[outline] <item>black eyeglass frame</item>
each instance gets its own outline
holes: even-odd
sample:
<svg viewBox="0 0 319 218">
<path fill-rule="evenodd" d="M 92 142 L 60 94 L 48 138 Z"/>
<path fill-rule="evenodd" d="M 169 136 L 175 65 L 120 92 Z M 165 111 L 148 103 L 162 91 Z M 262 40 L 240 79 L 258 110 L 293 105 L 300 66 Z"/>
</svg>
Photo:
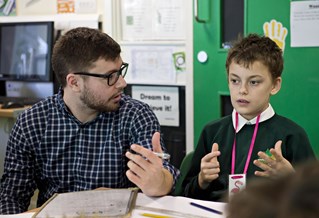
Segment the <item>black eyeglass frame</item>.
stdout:
<svg viewBox="0 0 319 218">
<path fill-rule="evenodd" d="M 121 75 L 124 78 L 127 72 L 129 64 L 124 62 L 123 62 L 120 69 L 117 71 L 113 72 L 109 74 L 98 74 L 86 72 L 76 72 L 72 74 L 78 75 L 89 76 L 96 77 L 100 78 L 107 79 L 107 83 L 109 86 L 113 86 L 118 80 Z M 111 85 L 110 82 L 110 78 L 115 74 L 116 75 L 116 79 Z"/>
</svg>

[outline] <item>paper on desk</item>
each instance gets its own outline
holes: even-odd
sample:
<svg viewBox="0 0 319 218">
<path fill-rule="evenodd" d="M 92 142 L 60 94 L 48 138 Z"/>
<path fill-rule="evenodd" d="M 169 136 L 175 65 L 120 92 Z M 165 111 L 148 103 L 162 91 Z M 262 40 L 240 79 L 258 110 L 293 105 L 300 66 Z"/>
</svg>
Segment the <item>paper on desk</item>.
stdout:
<svg viewBox="0 0 319 218">
<path fill-rule="evenodd" d="M 129 189 L 110 189 L 108 190 L 99 190 L 85 191 L 73 192 L 58 194 L 47 201 L 37 214 L 34 215 L 35 218 L 43 218 L 52 217 L 56 218 L 69 217 L 82 217 L 80 216 L 89 217 L 126 217 L 130 213 L 136 197 L 137 190 Z"/>
<path fill-rule="evenodd" d="M 0 218 L 33 218 L 31 217 L 35 214 L 33 213 L 30 212 L 30 213 L 12 214 L 14 215 L 0 215 Z"/>
<path fill-rule="evenodd" d="M 172 217 L 200 217 L 215 218 L 213 217 L 220 218 L 226 218 L 225 209 L 226 203 L 199 200 L 183 197 L 166 196 L 162 197 L 149 197 L 139 192 L 136 202 L 136 209 L 133 210 L 132 217 L 135 218 L 142 218 L 141 213 L 147 212 L 155 214 L 166 215 L 172 215 Z M 204 206 L 210 207 L 210 208 L 224 212 L 223 215 L 215 214 L 202 209 L 191 206 L 189 202 L 194 202 Z M 177 213 L 171 213 L 168 211 L 179 212 Z M 157 208 L 154 210 L 151 208 Z M 179 213 L 181 215 L 175 215 Z"/>
</svg>

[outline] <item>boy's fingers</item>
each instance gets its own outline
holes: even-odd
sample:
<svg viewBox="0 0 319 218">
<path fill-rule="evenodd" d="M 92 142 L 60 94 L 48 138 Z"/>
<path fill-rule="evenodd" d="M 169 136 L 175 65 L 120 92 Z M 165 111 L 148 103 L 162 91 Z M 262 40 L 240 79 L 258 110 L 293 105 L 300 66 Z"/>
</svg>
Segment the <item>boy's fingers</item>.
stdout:
<svg viewBox="0 0 319 218">
<path fill-rule="evenodd" d="M 219 149 L 219 147 L 217 143 L 213 143 L 212 150 L 211 149 L 212 152 L 220 150 Z"/>
<path fill-rule="evenodd" d="M 211 151 L 212 153 L 215 152 L 219 151 L 219 147 L 217 143 L 213 143 L 212 150 Z M 212 161 L 217 161 L 217 156 L 213 158 L 212 157 Z"/>
<path fill-rule="evenodd" d="M 276 142 L 275 147 L 274 149 L 270 149 L 270 151 L 274 156 L 277 161 L 281 161 L 283 159 L 281 145 L 282 145 L 282 141 L 280 140 Z"/>
</svg>

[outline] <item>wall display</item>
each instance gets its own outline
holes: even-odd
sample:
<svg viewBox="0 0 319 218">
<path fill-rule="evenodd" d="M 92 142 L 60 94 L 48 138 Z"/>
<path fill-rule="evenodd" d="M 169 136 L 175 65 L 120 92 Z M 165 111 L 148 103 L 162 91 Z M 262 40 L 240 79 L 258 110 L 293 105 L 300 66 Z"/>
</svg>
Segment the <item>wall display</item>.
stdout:
<svg viewBox="0 0 319 218">
<path fill-rule="evenodd" d="M 282 50 L 284 53 L 285 45 L 285 40 L 288 33 L 288 32 L 287 28 L 284 27 L 282 23 L 277 21 L 273 19 L 269 22 L 265 22 L 263 26 L 264 34 L 273 40 Z"/>
<path fill-rule="evenodd" d="M 116 32 L 122 48 L 122 59 L 131 64 L 130 65 L 125 79 L 130 86 L 148 86 L 152 89 L 141 91 L 152 96 L 161 97 L 161 100 L 151 100 L 147 101 L 153 108 L 161 124 L 161 131 L 169 152 L 172 156 L 171 161 L 175 166 L 179 166 L 187 150 L 192 150 L 193 146 L 192 139 L 194 134 L 186 134 L 186 132 L 193 132 L 192 117 L 192 81 L 191 77 L 192 65 L 191 60 L 192 54 L 190 50 L 192 42 L 186 36 L 190 37 L 191 33 L 190 29 L 192 25 L 185 25 L 192 22 L 192 10 L 193 1 L 189 0 L 122 0 L 117 3 L 119 15 L 116 20 L 120 25 Z M 167 93 L 170 97 L 170 102 L 164 99 Z M 153 87 L 158 87 L 159 92 L 152 90 Z M 189 119 L 185 120 L 186 114 L 186 107 Z M 171 92 L 169 88 L 175 90 L 171 93 L 164 92 Z M 188 100 L 186 101 L 185 91 L 187 95 Z"/>
<path fill-rule="evenodd" d="M 57 13 L 74 13 L 74 0 L 57 0 Z"/>
<path fill-rule="evenodd" d="M 315 47 L 313 46 L 319 47 L 319 1 L 292 1 L 291 4 L 290 22 L 291 28 L 291 47 Z"/>
<path fill-rule="evenodd" d="M 121 4 L 122 20 L 122 40 L 178 40 L 185 39 L 185 35 L 184 30 L 185 30 L 183 2 L 182 0 L 163 0 L 159 1 L 155 0 L 122 0 Z"/>
<path fill-rule="evenodd" d="M 143 50 L 137 49 L 132 50 L 132 79 L 135 81 L 144 82 L 151 81 L 155 81 L 163 83 L 176 83 L 176 75 L 173 67 L 172 54 L 173 52 L 169 49 L 161 48 L 154 50 L 144 49 Z"/>
<path fill-rule="evenodd" d="M 163 126 L 179 126 L 179 98 L 178 87 L 151 86 L 132 86 L 132 96 L 133 98 L 144 102 L 150 105 L 151 108 L 154 112 L 159 120 L 160 124 Z"/>
<path fill-rule="evenodd" d="M 125 44 L 122 48 L 122 59 L 130 64 L 129 67 L 128 72 L 125 78 L 128 83 L 139 84 L 155 84 L 168 85 L 185 84 L 186 68 L 186 61 L 185 48 L 184 46 L 166 45 L 129 45 Z"/>
<path fill-rule="evenodd" d="M 47 15 L 56 14 L 57 10 L 57 3 L 56 1 L 38 0 L 27 0 L 23 1 L 18 1 L 17 4 L 18 10 L 19 8 L 18 14 L 19 16 L 30 15 L 34 16 L 37 15 Z"/>
<path fill-rule="evenodd" d="M 0 0 L 0 16 L 11 16 L 16 15 L 16 4 L 15 0 Z"/>
</svg>

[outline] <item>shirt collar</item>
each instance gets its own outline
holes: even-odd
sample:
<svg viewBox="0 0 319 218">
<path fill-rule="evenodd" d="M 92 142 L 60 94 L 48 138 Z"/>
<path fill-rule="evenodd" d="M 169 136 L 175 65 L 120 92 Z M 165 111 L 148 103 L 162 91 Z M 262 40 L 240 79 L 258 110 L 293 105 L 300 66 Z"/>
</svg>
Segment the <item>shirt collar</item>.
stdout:
<svg viewBox="0 0 319 218">
<path fill-rule="evenodd" d="M 60 87 L 58 92 L 57 95 L 57 104 L 60 111 L 65 115 L 69 117 L 77 123 L 82 125 L 82 124 L 70 111 L 65 103 L 63 99 L 64 91 L 62 87 Z"/>
<path fill-rule="evenodd" d="M 257 117 L 252 118 L 254 119 L 248 120 L 246 119 L 239 114 L 238 115 L 238 123 L 237 132 L 238 132 L 242 129 L 244 125 L 252 125 L 256 123 Z M 262 112 L 260 118 L 259 122 L 262 122 L 267 120 L 274 116 L 275 113 L 273 108 L 272 107 L 270 103 L 268 107 L 268 108 Z M 233 109 L 232 116 L 232 120 L 234 128 L 235 130 L 236 128 L 236 111 L 237 110 Z"/>
<path fill-rule="evenodd" d="M 66 106 L 64 102 L 63 97 L 64 92 L 62 87 L 60 87 L 57 94 L 57 103 L 60 109 L 64 110 L 65 105 Z"/>
</svg>

